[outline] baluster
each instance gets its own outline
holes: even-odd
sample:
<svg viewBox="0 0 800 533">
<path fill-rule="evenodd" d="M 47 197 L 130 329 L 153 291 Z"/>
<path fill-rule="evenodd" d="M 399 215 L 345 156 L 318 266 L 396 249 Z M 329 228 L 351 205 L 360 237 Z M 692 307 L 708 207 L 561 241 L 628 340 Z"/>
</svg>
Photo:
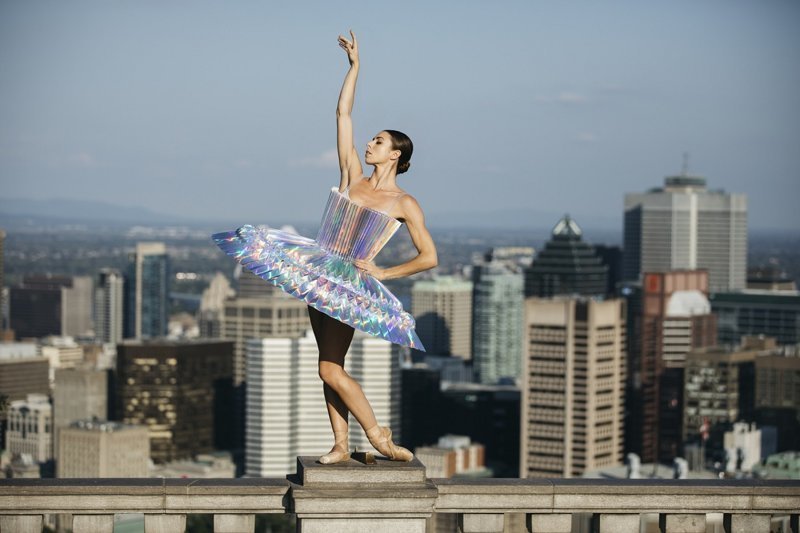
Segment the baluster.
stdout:
<svg viewBox="0 0 800 533">
<path fill-rule="evenodd" d="M 527 526 L 529 531 L 533 533 L 571 533 L 572 529 L 572 514 L 529 514 L 527 520 Z"/>
<path fill-rule="evenodd" d="M 186 529 L 186 514 L 144 514 L 144 529 L 145 533 L 171 533 L 179 531 L 182 532 Z"/>
<path fill-rule="evenodd" d="M 770 533 L 770 529 L 771 515 L 739 514 L 724 514 L 725 531 L 728 533 Z"/>
<path fill-rule="evenodd" d="M 102 514 L 86 515 L 74 514 L 72 529 L 73 533 L 113 533 L 114 527 L 114 514 Z"/>
<path fill-rule="evenodd" d="M 640 528 L 641 518 L 639 514 L 596 514 L 593 518 L 594 523 L 599 522 L 599 533 L 640 533 Z"/>
<path fill-rule="evenodd" d="M 502 533 L 504 528 L 504 513 L 463 513 L 459 515 L 459 527 L 462 533 Z"/>
<path fill-rule="evenodd" d="M 659 521 L 662 533 L 705 533 L 706 529 L 706 519 L 705 514 L 661 514 Z"/>
<path fill-rule="evenodd" d="M 255 529 L 255 514 L 214 514 L 214 533 L 253 533 Z"/>
<path fill-rule="evenodd" d="M 7 531 L 12 532 L 29 533 L 41 533 L 43 526 L 43 515 L 0 515 L 0 531 L 3 533 Z"/>
</svg>

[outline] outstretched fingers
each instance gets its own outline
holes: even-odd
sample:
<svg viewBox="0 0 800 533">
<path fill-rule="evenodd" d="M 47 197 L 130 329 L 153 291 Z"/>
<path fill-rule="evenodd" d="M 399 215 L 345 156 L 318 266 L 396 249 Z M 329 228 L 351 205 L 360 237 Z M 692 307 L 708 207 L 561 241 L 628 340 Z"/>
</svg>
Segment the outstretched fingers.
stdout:
<svg viewBox="0 0 800 533">
<path fill-rule="evenodd" d="M 345 37 L 341 35 L 338 36 L 338 40 L 339 46 L 345 50 L 351 58 L 357 55 L 358 51 L 358 46 L 356 37 L 353 31 L 349 30 L 352 40 L 349 40 Z"/>
</svg>

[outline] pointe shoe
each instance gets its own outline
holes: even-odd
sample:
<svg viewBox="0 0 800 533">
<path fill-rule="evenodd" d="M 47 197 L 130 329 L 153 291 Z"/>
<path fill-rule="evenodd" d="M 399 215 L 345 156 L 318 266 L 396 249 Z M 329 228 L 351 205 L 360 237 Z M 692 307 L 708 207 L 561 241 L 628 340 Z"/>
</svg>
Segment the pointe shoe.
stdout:
<svg viewBox="0 0 800 533">
<path fill-rule="evenodd" d="M 392 431 L 387 427 L 376 426 L 365 432 L 369 441 L 374 448 L 391 460 L 402 461 L 408 462 L 412 460 L 414 456 L 412 452 L 405 448 L 394 444 L 391 439 Z"/>
<path fill-rule="evenodd" d="M 351 454 L 348 449 L 348 433 L 346 432 L 334 432 L 335 439 L 335 443 L 331 452 L 322 456 L 318 459 L 321 464 L 332 464 L 349 460 L 351 456 Z"/>
</svg>

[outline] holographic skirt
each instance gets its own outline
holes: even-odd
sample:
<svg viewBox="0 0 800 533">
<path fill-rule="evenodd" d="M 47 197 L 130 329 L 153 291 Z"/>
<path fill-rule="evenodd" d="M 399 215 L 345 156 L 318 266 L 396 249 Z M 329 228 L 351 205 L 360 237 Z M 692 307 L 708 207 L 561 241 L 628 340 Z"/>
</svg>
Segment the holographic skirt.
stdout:
<svg viewBox="0 0 800 533">
<path fill-rule="evenodd" d="M 404 310 L 399 300 L 379 281 L 343 257 L 326 251 L 315 240 L 288 232 L 262 226 L 245 225 L 234 231 L 214 234 L 212 238 L 221 249 L 259 277 L 322 312 L 352 327 L 394 343 L 425 351 L 416 333 L 414 318 Z"/>
</svg>

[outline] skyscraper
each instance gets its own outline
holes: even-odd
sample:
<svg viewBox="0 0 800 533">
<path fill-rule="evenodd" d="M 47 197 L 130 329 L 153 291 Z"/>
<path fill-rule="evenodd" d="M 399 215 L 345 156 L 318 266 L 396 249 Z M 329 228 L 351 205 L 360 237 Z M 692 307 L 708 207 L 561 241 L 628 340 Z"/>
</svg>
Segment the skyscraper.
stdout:
<svg viewBox="0 0 800 533">
<path fill-rule="evenodd" d="M 502 262 L 492 260 L 490 253 L 482 263 L 473 265 L 473 307 L 472 352 L 474 373 L 477 381 L 486 384 L 495 384 L 501 378 L 519 379 L 521 367 L 523 313 L 523 277 L 521 273 L 512 271 Z"/>
<path fill-rule="evenodd" d="M 170 278 L 169 258 L 163 242 L 141 242 L 136 244 L 136 251 L 131 256 L 126 278 L 126 315 L 125 338 L 145 339 L 165 336 L 167 332 Z"/>
<path fill-rule="evenodd" d="M 708 276 L 706 271 L 645 272 L 641 292 L 634 297 L 631 307 L 638 310 L 637 323 L 638 339 L 632 339 L 630 347 L 631 359 L 629 367 L 630 375 L 627 404 L 629 430 L 626 436 L 626 451 L 637 453 L 644 462 L 664 461 L 670 462 L 681 453 L 683 413 L 683 379 L 686 354 L 693 349 L 712 346 L 716 343 L 716 318 L 712 315 L 708 297 Z"/>
<path fill-rule="evenodd" d="M 687 353 L 684 386 L 684 406 L 683 437 L 684 443 L 699 440 L 704 429 L 717 432 L 721 436 L 728 426 L 741 419 L 752 420 L 755 382 L 754 362 L 760 350 L 744 348 L 730 350 L 718 346 L 693 350 Z"/>
<path fill-rule="evenodd" d="M 318 349 L 311 329 L 303 338 L 275 338 L 253 339 L 247 342 L 247 426 L 245 475 L 249 477 L 275 477 L 294 472 L 298 455 L 322 455 L 331 449 L 333 437 L 318 369 Z M 398 358 L 399 347 L 384 340 L 369 336 L 356 331 L 345 361 L 345 371 L 358 381 L 371 404 L 378 423 L 392 428 L 394 441 L 401 444 L 400 421 L 400 372 Z M 350 448 L 371 449 L 363 430 L 354 417 L 350 416 Z"/>
<path fill-rule="evenodd" d="M 117 350 L 117 395 L 118 411 L 123 423 L 149 426 L 152 459 L 157 462 L 165 462 L 228 447 L 232 428 L 231 419 L 232 400 L 231 385 L 233 343 L 224 341 L 177 341 L 155 340 L 136 341 L 128 340 L 119 344 Z"/>
<path fill-rule="evenodd" d="M 557 295 L 605 295 L 607 291 L 608 268 L 590 244 L 582 240 L 582 230 L 575 221 L 567 215 L 557 223 L 552 232 L 551 240 L 545 244 L 545 248 L 538 253 L 531 266 L 525 270 L 525 296 L 549 297 Z"/>
<path fill-rule="evenodd" d="M 119 343 L 123 338 L 124 281 L 122 274 L 117 270 L 105 268 L 100 270 L 98 277 L 98 281 L 95 291 L 95 337 L 106 343 Z"/>
<path fill-rule="evenodd" d="M 38 338 L 50 335 L 63 335 L 76 336 L 85 334 L 92 329 L 92 279 L 87 276 L 55 276 L 49 275 L 26 275 L 21 284 L 10 289 L 11 327 L 18 338 Z"/>
<path fill-rule="evenodd" d="M 412 314 L 416 320 L 416 331 L 428 354 L 455 355 L 468 360 L 472 358 L 471 336 L 473 283 L 454 276 L 439 276 L 431 280 L 417 280 L 412 287 Z"/>
<path fill-rule="evenodd" d="M 684 175 L 665 178 L 665 187 L 653 189 L 645 193 L 633 193 L 625 195 L 624 240 L 624 275 L 626 280 L 638 280 L 642 272 L 706 269 L 709 273 L 709 288 L 711 292 L 726 291 L 745 288 L 747 262 L 747 207 L 746 196 L 742 194 L 728 194 L 723 191 L 707 190 L 705 178 Z"/>
<path fill-rule="evenodd" d="M 625 336 L 625 304 L 623 300 L 600 301 L 578 297 L 560 297 L 545 299 L 532 297 L 525 300 L 525 352 L 522 393 L 520 460 L 520 477 L 578 477 L 585 471 L 621 464 L 623 456 L 623 422 L 626 345 Z"/>
<path fill-rule="evenodd" d="M 26 275 L 21 284 L 10 288 L 9 296 L 11 312 L 10 325 L 18 339 L 43 337 L 49 335 L 61 335 L 63 330 L 61 315 L 62 288 L 71 284 L 70 278 L 63 276 L 42 276 Z"/>
<path fill-rule="evenodd" d="M 93 329 L 92 309 L 93 305 L 93 281 L 91 276 L 74 276 L 70 287 L 62 288 L 62 308 L 61 313 L 63 326 L 61 335 L 70 336 L 85 336 Z"/>
</svg>

